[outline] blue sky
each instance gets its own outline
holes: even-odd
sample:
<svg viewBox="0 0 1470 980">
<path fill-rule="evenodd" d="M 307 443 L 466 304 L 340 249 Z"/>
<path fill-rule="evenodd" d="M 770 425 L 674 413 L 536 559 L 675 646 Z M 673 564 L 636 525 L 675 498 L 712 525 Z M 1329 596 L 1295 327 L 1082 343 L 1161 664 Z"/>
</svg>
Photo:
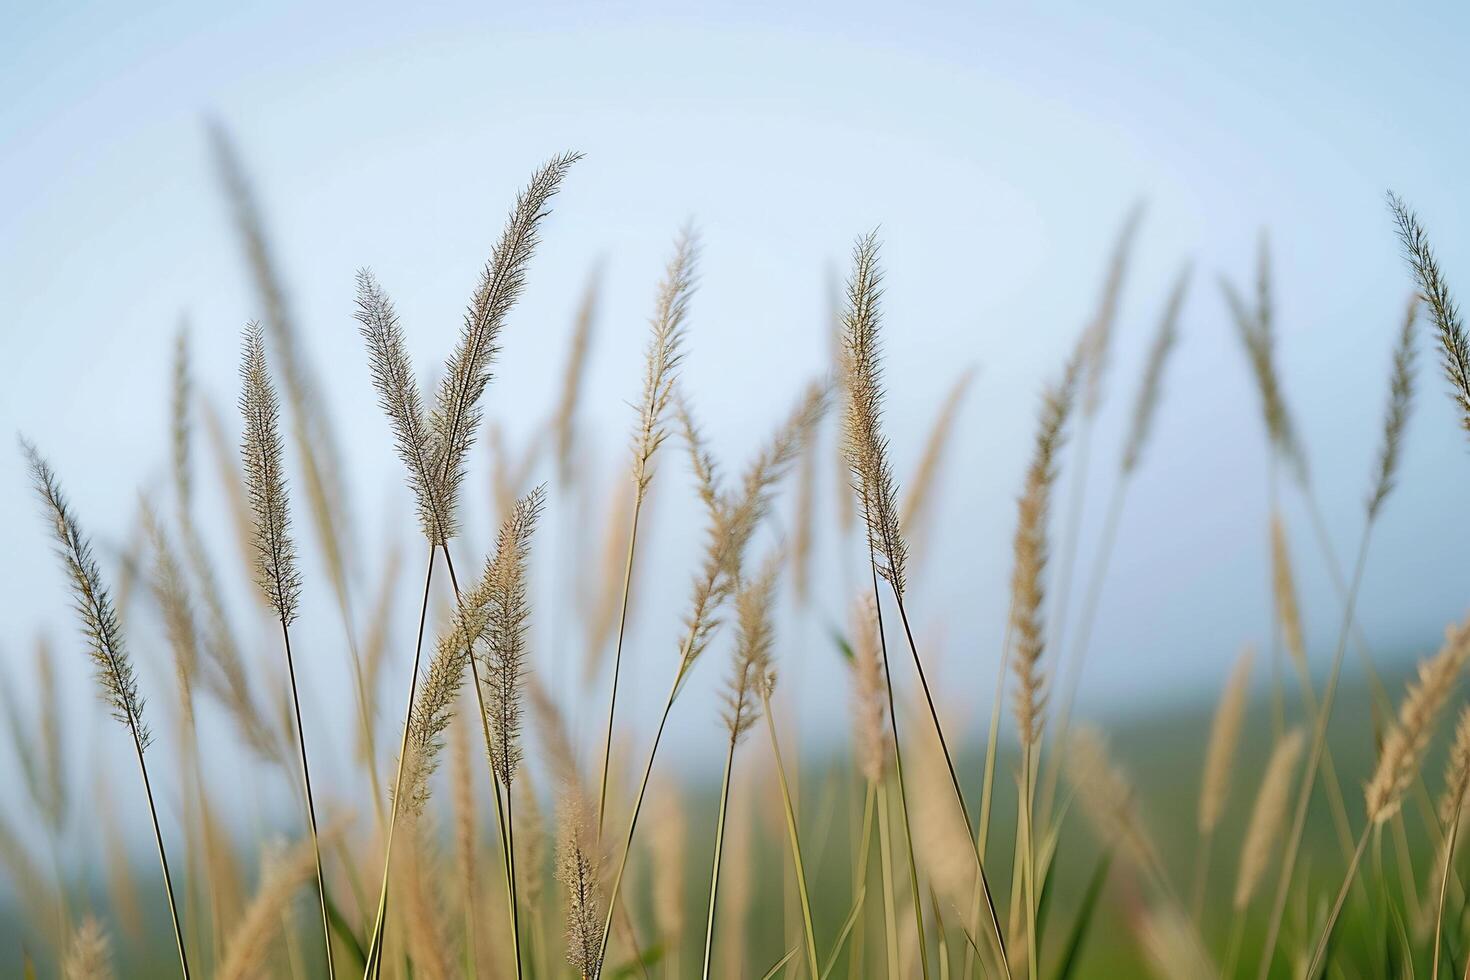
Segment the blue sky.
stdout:
<svg viewBox="0 0 1470 980">
<path fill-rule="evenodd" d="M 734 470 L 826 362 L 825 293 L 854 235 L 881 224 L 888 275 L 889 422 L 900 479 L 911 470 L 946 386 L 969 364 L 981 370 L 961 417 L 934 533 L 917 579 L 917 617 L 962 705 L 988 705 L 1005 611 L 1010 531 L 1041 384 L 1054 373 L 1093 304 L 1110 240 L 1133 201 L 1147 202 L 1092 456 L 1097 483 L 1081 554 L 1087 559 L 1141 364 L 1169 282 L 1186 259 L 1196 271 L 1160 421 L 1126 511 L 1084 697 L 1091 712 L 1153 708 L 1215 689 L 1242 642 L 1266 643 L 1265 459 L 1254 391 L 1219 298 L 1218 276 L 1247 279 L 1259 230 L 1270 228 L 1278 283 L 1281 367 L 1339 552 L 1355 544 L 1385 396 L 1390 345 L 1409 287 L 1381 197 L 1392 186 L 1421 210 L 1453 283 L 1470 283 L 1463 40 L 1470 12 L 1447 3 L 1413 8 L 1050 4 L 1045 11 L 984 4 L 642 4 L 435 5 L 433 9 L 260 3 L 226 8 L 185 5 L 36 5 L 9 13 L 0 53 L 0 353 L 0 432 L 25 432 L 48 453 L 99 543 L 125 541 L 139 491 L 165 500 L 169 349 L 181 317 L 190 321 L 198 382 L 231 421 L 239 327 L 258 314 L 210 168 L 203 122 L 216 117 L 232 130 L 252 171 L 354 482 L 353 514 L 360 531 L 412 543 L 414 530 L 351 315 L 353 270 L 370 264 L 397 302 L 425 370 L 449 351 L 473 283 L 515 190 L 539 161 L 567 147 L 587 153 L 568 180 L 510 329 L 489 409 L 520 445 L 553 401 L 571 316 L 589 269 L 603 262 L 602 310 L 582 418 L 587 456 L 607 476 L 621 467 L 654 285 L 676 229 L 692 218 L 706 242 L 686 377 L 719 452 Z M 1361 614 L 1370 641 L 1387 656 L 1420 653 L 1467 604 L 1461 500 L 1470 471 L 1424 328 L 1420 398 L 1407 441 L 1403 477 L 1375 539 Z M 89 700 L 63 586 L 16 453 L 0 471 L 0 503 L 12 516 L 0 581 L 5 670 L 27 685 L 29 636 L 43 629 L 57 642 L 84 726 L 111 724 Z M 660 476 L 668 491 L 647 554 L 653 568 L 632 654 L 660 696 L 694 546 L 683 460 L 670 452 Z M 1337 612 L 1303 509 L 1287 500 L 1313 653 L 1329 655 Z M 323 690 L 343 676 L 335 613 L 324 585 L 306 598 L 307 678 Z M 690 759 L 719 736 L 710 714 L 724 656 L 717 649 L 681 710 Z M 835 670 L 817 625 L 794 628 L 792 674 Z M 810 733 L 836 734 L 844 704 L 831 690 L 800 700 Z M 169 681 L 156 629 L 135 629 L 146 684 Z M 827 610 L 840 616 L 839 571 L 829 562 Z M 463 547 L 472 559 L 489 545 L 483 520 Z M 345 727 L 320 737 L 346 758 Z"/>
</svg>

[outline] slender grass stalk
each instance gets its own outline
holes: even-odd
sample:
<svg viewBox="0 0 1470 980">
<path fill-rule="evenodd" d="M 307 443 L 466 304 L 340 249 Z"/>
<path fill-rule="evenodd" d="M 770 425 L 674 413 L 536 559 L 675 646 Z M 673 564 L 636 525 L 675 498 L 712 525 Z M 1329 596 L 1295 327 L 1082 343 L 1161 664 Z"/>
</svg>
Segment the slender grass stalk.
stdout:
<svg viewBox="0 0 1470 980">
<path fill-rule="evenodd" d="M 142 719 L 144 701 L 138 687 L 132 660 L 125 648 L 116 609 L 92 552 L 91 544 L 74 517 L 53 471 L 31 442 L 20 441 L 34 487 L 43 502 L 57 540 L 57 551 L 67 569 L 75 602 L 105 703 L 111 707 L 113 718 L 125 726 L 131 737 L 140 769 L 162 873 L 182 975 L 187 980 L 191 974 L 172 881 L 144 753 L 151 741 L 151 733 Z"/>
<path fill-rule="evenodd" d="M 890 723 L 892 729 L 896 777 L 899 787 L 900 808 L 906 844 L 912 907 L 914 914 L 923 979 L 930 980 L 926 936 L 918 880 L 918 870 L 914 855 L 906 786 L 902 759 L 901 742 L 897 724 L 896 703 L 883 626 L 878 584 L 878 574 L 876 562 L 870 559 L 873 595 L 888 704 Z"/>
<path fill-rule="evenodd" d="M 374 925 L 364 970 L 364 980 L 372 980 L 380 975 L 383 943 L 394 836 L 402 789 L 410 730 L 409 722 L 417 694 L 423 642 L 434 564 L 434 550 L 430 548 L 417 633 L 415 653 L 407 704 L 390 809 L 382 878 Z"/>
<path fill-rule="evenodd" d="M 335 969 L 316 815 L 289 627 L 296 617 L 302 581 L 295 565 L 295 548 L 290 532 L 289 495 L 282 469 L 284 451 L 279 427 L 280 405 L 267 369 L 263 334 L 259 325 L 253 323 L 246 327 L 241 367 L 242 391 L 239 402 L 245 425 L 241 454 L 254 522 L 258 581 L 278 618 L 286 658 L 303 789 L 316 868 L 317 887 L 328 976 L 335 980 Z"/>
<path fill-rule="evenodd" d="M 766 679 L 757 682 L 777 770 L 789 843 L 791 848 L 801 908 L 808 968 L 812 977 L 820 977 L 810 899 L 804 862 L 802 856 L 796 817 L 769 700 L 773 681 L 769 674 Z"/>
<path fill-rule="evenodd" d="M 712 961 L 714 930 L 717 906 L 719 874 L 722 857 L 732 769 L 736 741 L 733 737 L 729 741 L 722 779 L 714 845 L 713 867 L 711 877 L 702 977 L 709 980 Z"/>
<path fill-rule="evenodd" d="M 659 289 L 650 342 L 646 351 L 644 388 L 634 446 L 632 478 L 636 487 L 625 563 L 599 793 L 597 829 L 600 838 L 605 821 L 609 771 L 622 652 L 626 628 L 640 514 L 653 477 L 652 460 L 668 434 L 664 422 L 683 356 L 683 345 L 688 309 L 697 279 L 698 241 L 692 230 L 686 229 L 679 237 Z"/>
<path fill-rule="evenodd" d="M 1303 834 L 1315 778 L 1325 750 L 1327 730 L 1346 647 L 1354 622 L 1354 611 L 1366 561 L 1372 531 L 1396 479 L 1403 434 L 1412 405 L 1414 386 L 1413 307 L 1401 328 L 1393 354 L 1389 397 L 1384 417 L 1382 437 L 1365 509 L 1365 520 L 1350 581 L 1331 669 L 1313 729 L 1311 747 L 1281 868 L 1258 973 L 1259 980 L 1266 980 L 1275 952 L 1291 878 Z M 1262 313 L 1255 335 L 1259 342 L 1269 323 Z M 1282 446 L 1296 445 L 1284 435 L 1277 437 Z M 1417 765 L 1407 775 L 1410 782 L 1417 777 Z M 1369 813 L 1375 815 L 1375 804 L 1370 794 Z M 1274 377 L 1274 372 L 1258 372 L 1260 378 Z M 1284 420 L 1279 423 L 1285 433 L 1290 433 Z M 1387 796 L 1383 788 L 1378 789 L 1380 796 Z M 1262 381 L 1263 393 L 1270 386 Z M 1351 874 L 1343 890 L 1352 882 Z M 1391 809 L 1397 812 L 1397 799 Z M 1270 308 L 1262 302 L 1262 311 Z M 1404 787 L 1394 790 L 1401 795 Z M 1268 423 L 1273 415 L 1267 411 Z"/>
<path fill-rule="evenodd" d="M 1442 860 L 1434 929 L 1434 950 L 1432 978 L 1438 978 L 1445 898 L 1454 860 L 1454 852 L 1464 808 L 1465 797 L 1470 789 L 1470 706 L 1461 710 L 1457 723 L 1445 774 L 1445 789 L 1440 801 L 1439 812 L 1440 823 L 1449 826 L 1448 837 L 1441 850 Z"/>
<path fill-rule="evenodd" d="M 715 465 L 687 408 L 681 401 L 678 408 L 702 500 L 708 512 L 707 541 L 704 560 L 692 583 L 691 612 L 687 615 L 678 664 L 639 783 L 608 901 L 598 956 L 599 966 L 606 956 L 614 914 L 651 774 L 672 707 L 687 677 L 709 643 L 718 624 L 716 613 L 739 584 L 746 546 L 768 511 L 775 484 L 782 478 L 827 407 L 827 393 L 824 385 L 811 385 L 769 443 L 747 467 L 738 493 L 727 495 L 719 487 Z"/>
<path fill-rule="evenodd" d="M 1371 522 L 1365 527 L 1361 537 L 1332 663 L 1323 693 L 1320 710 L 1313 728 L 1306 766 L 1297 796 L 1291 828 L 1287 836 L 1258 970 L 1258 980 L 1267 980 L 1281 926 L 1296 859 L 1300 848 L 1316 774 L 1325 745 L 1327 724 L 1331 714 L 1346 646 L 1349 625 L 1366 562 L 1371 526 Z"/>
<path fill-rule="evenodd" d="M 899 964 L 896 913 L 896 900 L 892 872 L 892 853 L 888 789 L 886 780 L 878 784 L 879 803 L 878 808 L 881 873 L 884 914 L 885 946 L 889 980 L 897 980 L 901 976 Z"/>
</svg>

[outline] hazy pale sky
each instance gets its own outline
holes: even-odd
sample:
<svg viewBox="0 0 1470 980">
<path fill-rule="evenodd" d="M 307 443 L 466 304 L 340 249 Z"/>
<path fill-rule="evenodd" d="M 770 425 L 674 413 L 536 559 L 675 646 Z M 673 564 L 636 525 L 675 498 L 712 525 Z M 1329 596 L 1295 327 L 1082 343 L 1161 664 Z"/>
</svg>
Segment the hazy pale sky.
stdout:
<svg viewBox="0 0 1470 980">
<path fill-rule="evenodd" d="M 827 292 L 855 235 L 880 224 L 885 241 L 889 424 L 900 481 L 911 472 L 946 387 L 970 364 L 981 370 L 962 412 L 912 598 L 918 628 L 976 733 L 990 700 L 1006 609 L 1010 536 L 1038 398 L 1094 304 L 1108 246 L 1132 202 L 1147 201 L 1095 439 L 1081 568 L 1086 569 L 1143 361 L 1169 282 L 1186 259 L 1196 270 L 1158 424 L 1130 498 L 1097 625 L 1084 700 L 1089 711 L 1155 707 L 1214 689 L 1242 642 L 1268 642 L 1265 454 L 1254 388 L 1219 295 L 1218 277 L 1249 280 L 1258 233 L 1269 227 L 1275 260 L 1281 369 L 1338 552 L 1355 547 L 1386 393 L 1390 348 L 1410 286 L 1382 199 L 1391 186 L 1422 212 L 1452 282 L 1470 290 L 1464 40 L 1470 14 L 1462 5 L 1310 5 L 1050 4 L 1045 12 L 1003 4 L 705 4 L 376 5 L 35 4 L 8 11 L 0 48 L 0 433 L 26 433 L 50 457 L 113 575 L 142 491 L 167 505 L 168 366 L 174 330 L 189 320 L 198 385 L 232 425 L 239 328 L 262 313 L 248 282 L 210 164 L 205 119 L 230 128 L 254 177 L 309 354 L 344 447 L 355 527 L 374 546 L 355 583 L 364 607 L 388 540 L 407 545 L 404 610 L 416 588 L 416 532 L 352 318 L 353 270 L 370 264 L 395 299 L 425 371 L 449 351 L 472 287 L 516 190 L 537 163 L 565 148 L 587 153 L 568 178 L 510 327 L 487 409 L 521 447 L 553 403 L 573 311 L 589 271 L 601 261 L 603 293 L 582 417 L 589 469 L 620 476 L 656 280 L 678 227 L 692 219 L 706 242 L 685 377 L 717 450 L 734 471 L 828 359 Z M 1423 327 L 1420 399 L 1369 563 L 1360 618 L 1382 661 L 1422 653 L 1470 597 L 1460 507 L 1470 470 Z M 0 656 L 18 691 L 31 688 L 30 639 L 42 630 L 55 641 L 81 733 L 112 724 L 91 698 L 64 585 L 17 452 L 4 448 L 0 505 L 10 517 L 0 576 Z M 649 542 L 646 598 L 631 637 L 630 722 L 664 693 L 696 539 L 684 459 L 673 445 L 659 474 L 663 498 Z M 1313 656 L 1329 657 L 1338 613 L 1301 501 L 1286 497 Z M 346 670 L 330 590 L 310 577 L 301 629 L 307 680 L 325 706 Z M 788 676 L 819 680 L 837 669 L 820 622 L 843 617 L 840 563 L 829 553 L 820 616 L 788 631 Z M 710 712 L 726 659 L 717 646 L 678 711 L 679 749 L 692 758 L 720 737 Z M 165 709 L 171 680 L 159 630 L 143 618 L 131 631 L 146 685 Z M 346 698 L 319 713 L 327 779 L 345 779 L 351 725 Z M 242 622 L 252 608 L 216 492 L 203 505 Z M 800 701 L 810 732 L 835 731 L 843 687 L 810 685 Z M 459 545 L 470 565 L 490 546 L 484 513 Z M 553 516 L 546 551 L 573 562 L 570 534 Z M 390 671 L 405 673 L 412 623 L 403 612 Z M 487 484 L 484 443 L 471 479 Z M 199 483 L 214 487 L 201 442 Z M 383 710 L 399 711 L 395 682 Z"/>
</svg>

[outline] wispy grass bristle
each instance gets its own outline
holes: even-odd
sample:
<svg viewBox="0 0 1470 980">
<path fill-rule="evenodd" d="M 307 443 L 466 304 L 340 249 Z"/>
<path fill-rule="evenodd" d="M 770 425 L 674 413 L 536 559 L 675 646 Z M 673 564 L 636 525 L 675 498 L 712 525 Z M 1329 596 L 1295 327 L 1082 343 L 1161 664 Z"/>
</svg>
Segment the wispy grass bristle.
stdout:
<svg viewBox="0 0 1470 980">
<path fill-rule="evenodd" d="M 1240 850 L 1233 905 L 1237 912 L 1242 912 L 1248 906 L 1268 868 L 1271 856 L 1285 823 L 1293 779 L 1305 745 L 1305 735 L 1301 729 L 1293 729 L 1277 742 L 1268 761 L 1254 802 Z"/>
<path fill-rule="evenodd" d="M 368 348 L 369 362 L 380 405 L 390 421 L 398 454 L 407 469 L 409 485 L 414 495 L 421 527 L 430 544 L 436 547 L 455 536 L 458 530 L 454 515 L 447 507 L 443 471 L 442 446 L 436 442 L 425 415 L 421 390 L 408 352 L 406 338 L 393 303 L 368 268 L 357 271 L 357 309 L 355 315 Z"/>
<path fill-rule="evenodd" d="M 441 500 L 450 519 L 456 514 L 466 471 L 466 459 L 483 415 L 481 399 L 491 379 L 491 368 L 500 351 L 500 335 L 509 313 L 523 292 L 530 261 L 539 243 L 540 224 L 549 213 L 549 203 L 580 154 L 575 152 L 558 155 L 534 172 L 527 186 L 519 193 L 502 232 L 484 269 L 467 312 L 455 352 L 447 361 L 430 422 L 439 453 Z"/>
<path fill-rule="evenodd" d="M 1462 428 L 1470 432 L 1470 338 L 1467 334 L 1458 308 L 1429 241 L 1427 232 L 1417 216 L 1399 196 L 1389 191 L 1387 202 L 1394 219 L 1400 243 L 1414 275 L 1420 296 L 1428 308 L 1436 328 L 1440 349 L 1442 369 L 1450 387 L 1450 395 L 1457 407 Z"/>
<path fill-rule="evenodd" d="M 245 328 L 240 372 L 242 389 L 238 404 L 244 420 L 241 457 L 254 525 L 257 583 L 283 623 L 288 626 L 295 620 L 302 587 L 290 525 L 282 443 L 280 431 L 280 404 L 267 368 L 263 334 L 258 323 L 252 322 Z"/>
</svg>

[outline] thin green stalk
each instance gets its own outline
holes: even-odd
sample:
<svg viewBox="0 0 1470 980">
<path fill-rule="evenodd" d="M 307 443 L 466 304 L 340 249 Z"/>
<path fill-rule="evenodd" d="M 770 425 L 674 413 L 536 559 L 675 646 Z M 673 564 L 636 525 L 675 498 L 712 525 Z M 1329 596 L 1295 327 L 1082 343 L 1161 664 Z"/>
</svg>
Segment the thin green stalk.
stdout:
<svg viewBox="0 0 1470 980">
<path fill-rule="evenodd" d="M 808 967 L 812 978 L 820 977 L 809 894 L 800 845 L 797 822 L 770 704 L 768 692 L 762 685 L 761 694 L 763 710 L 775 760 L 796 877 L 802 915 Z"/>
<path fill-rule="evenodd" d="M 522 976 L 523 965 L 520 948 L 518 899 L 515 883 L 513 832 L 511 824 L 511 793 L 509 784 L 504 785 L 505 795 L 502 803 L 501 783 L 494 764 L 494 752 L 476 656 L 472 644 L 467 653 L 486 750 L 487 764 L 490 768 L 496 803 L 497 821 L 500 828 L 503 859 L 512 936 L 512 946 L 515 959 L 518 979 Z M 463 615 L 463 601 L 447 542 L 441 545 L 459 613 Z"/>
<path fill-rule="evenodd" d="M 183 977 L 188 980 L 191 976 L 166 855 L 145 760 L 143 746 L 137 727 L 137 722 L 129 715 L 129 729 L 133 737 L 136 752 L 140 767 L 163 876 L 165 889 L 170 911 L 175 939 Z"/>
<path fill-rule="evenodd" d="M 1004 939 L 984 865 L 984 860 L 977 843 L 968 809 L 954 764 L 916 646 L 902 597 L 895 591 L 895 597 L 906 639 L 909 646 L 934 727 L 947 767 L 956 799 L 960 807 L 963 820 L 975 860 L 980 890 L 986 904 L 993 935 L 1008 977 L 1009 969 Z"/>
<path fill-rule="evenodd" d="M 600 785 L 598 815 L 598 838 L 602 836 L 606 807 L 610 761 L 621 658 L 626 626 L 639 520 L 644 495 L 641 488 L 636 494 L 625 566 L 618 631 L 615 647 L 615 653 Z"/>
<path fill-rule="evenodd" d="M 628 862 L 639 816 L 646 793 L 658 748 L 676 696 L 684 676 L 688 645 L 686 640 L 685 654 L 681 655 L 681 664 L 667 698 L 636 796 L 618 867 L 609 896 L 608 905 L 598 955 L 599 965 L 605 960 L 614 914 L 617 907 L 621 884 Z"/>
<path fill-rule="evenodd" d="M 1002 697 L 1008 670 L 1014 625 L 1014 597 L 1006 618 L 1007 626 L 1003 642 L 997 681 L 995 685 L 988 729 L 982 787 L 981 813 L 976 836 L 976 850 L 982 861 L 987 855 L 995 770 L 997 761 L 999 724 L 1002 710 Z M 976 922 L 980 918 L 982 897 L 977 889 L 973 899 L 969 922 Z M 964 980 L 970 980 L 973 966 L 973 953 L 967 948 L 964 972 Z"/>
<path fill-rule="evenodd" d="M 315 864 L 324 943 L 329 980 L 335 980 L 335 970 L 319 841 L 319 836 L 309 769 L 298 689 L 288 629 L 285 619 L 281 617 L 280 621 L 287 664 L 296 726 L 302 778 Z"/>
<path fill-rule="evenodd" d="M 1031 980 L 1037 980 L 1039 971 L 1038 960 L 1037 922 L 1038 912 L 1038 893 L 1036 881 L 1034 826 L 1034 763 L 1040 763 L 1034 756 L 1035 746 L 1028 743 L 1023 754 L 1022 809 L 1024 820 L 1024 880 L 1026 899 L 1028 958 L 1028 974 Z"/>
<path fill-rule="evenodd" d="M 1312 957 L 1305 975 L 1308 980 L 1317 976 L 1322 966 L 1331 934 L 1347 897 L 1352 881 L 1355 876 L 1371 831 L 1375 825 L 1370 822 L 1364 829 L 1360 838 L 1331 912 L 1315 945 Z"/>
<path fill-rule="evenodd" d="M 1372 525 L 1371 520 L 1364 527 L 1345 605 L 1343 619 L 1334 656 L 1314 730 L 1308 762 L 1302 778 L 1291 830 L 1287 840 L 1258 972 L 1258 980 L 1267 980 L 1281 926 L 1293 871 L 1304 830 L 1316 773 L 1325 746 L 1326 736 L 1353 615 L 1353 609 L 1365 566 Z"/>
<path fill-rule="evenodd" d="M 1448 882 L 1452 873 L 1454 854 L 1464 797 L 1462 793 L 1456 803 L 1451 821 L 1444 866 L 1438 897 L 1435 922 L 1433 964 L 1430 976 L 1432 980 L 1438 980 L 1442 934 L 1444 906 Z"/>
<path fill-rule="evenodd" d="M 1236 969 L 1246 921 L 1246 910 L 1242 909 L 1234 916 L 1234 920 L 1227 946 L 1224 961 L 1224 968 L 1220 976 L 1226 978 L 1235 977 Z"/>
<path fill-rule="evenodd" d="M 888 980 L 897 980 L 900 976 L 896 919 L 896 901 L 892 877 L 891 839 L 888 789 L 886 780 L 878 785 L 879 799 L 878 814 L 885 931 L 885 946 L 888 969 Z"/>
<path fill-rule="evenodd" d="M 895 768 L 899 789 L 900 806 L 907 851 L 912 904 L 916 923 L 916 935 L 924 980 L 929 980 L 929 969 L 926 938 L 916 862 L 914 854 L 905 778 L 903 772 L 900 735 L 897 721 L 896 704 L 882 619 L 881 603 L 879 597 L 877 567 L 870 545 L 869 556 L 877 630 L 880 642 L 895 755 Z"/>
<path fill-rule="evenodd" d="M 1059 676 L 1065 676 L 1062 698 L 1058 707 L 1052 740 L 1056 748 L 1042 791 L 1040 812 L 1049 820 L 1055 801 L 1071 717 L 1089 643 L 1120 523 L 1126 491 L 1132 478 L 1124 473 L 1114 484 L 1107 507 L 1098 548 L 1080 612 L 1077 631 L 1065 663 L 1058 666 Z M 1060 630 L 1053 646 L 1060 652 L 1064 649 Z"/>
<path fill-rule="evenodd" d="M 364 980 L 374 980 L 381 972 L 382 951 L 394 835 L 402 786 L 403 766 L 407 748 L 412 709 L 416 694 L 433 568 L 434 550 L 431 545 L 426 574 L 414 661 L 395 779 L 395 787 L 390 811 L 380 894 L 364 974 Z"/>
<path fill-rule="evenodd" d="M 730 738 L 723 774 L 714 847 L 713 866 L 711 880 L 702 976 L 705 980 L 709 980 L 712 961 L 713 940 L 716 917 L 718 886 L 731 779 L 734 752 L 736 747 L 735 738 Z"/>
<path fill-rule="evenodd" d="M 1198 842 L 1190 908 L 1192 919 L 1198 925 L 1203 925 L 1203 906 L 1210 866 L 1210 861 L 1214 836 L 1213 827 L 1211 830 L 1203 834 Z"/>
<path fill-rule="evenodd" d="M 504 787 L 506 842 L 507 884 L 509 895 L 511 915 L 512 946 L 515 959 L 517 980 L 523 978 L 523 960 L 520 945 L 519 910 L 518 891 L 516 881 L 513 809 L 511 786 L 507 781 Z"/>
</svg>

